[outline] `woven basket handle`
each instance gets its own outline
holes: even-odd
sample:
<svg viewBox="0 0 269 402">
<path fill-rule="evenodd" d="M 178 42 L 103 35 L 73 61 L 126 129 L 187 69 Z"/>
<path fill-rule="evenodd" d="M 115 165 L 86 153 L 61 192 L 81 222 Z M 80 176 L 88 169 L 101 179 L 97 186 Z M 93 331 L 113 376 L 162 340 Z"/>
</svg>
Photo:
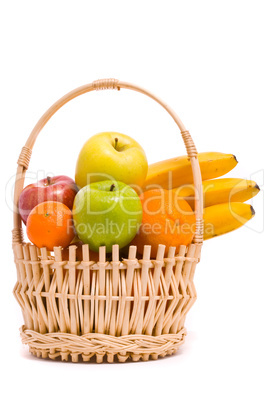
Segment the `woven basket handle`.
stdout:
<svg viewBox="0 0 269 402">
<path fill-rule="evenodd" d="M 197 156 L 197 151 L 193 141 L 189 133 L 179 118 L 173 110 L 159 98 L 145 89 L 130 83 L 124 82 L 114 79 L 101 79 L 80 87 L 66 94 L 56 102 L 47 110 L 34 127 L 25 145 L 22 150 L 18 160 L 18 166 L 17 170 L 14 194 L 14 228 L 12 232 L 13 238 L 13 243 L 23 243 L 23 234 L 21 224 L 21 220 L 18 209 L 18 204 L 19 198 L 24 186 L 25 173 L 28 167 L 33 147 L 39 133 L 52 116 L 64 105 L 71 100 L 82 94 L 95 90 L 114 89 L 119 90 L 122 88 L 136 91 L 148 96 L 159 104 L 169 113 L 176 123 L 180 130 L 184 141 L 187 153 L 190 159 L 192 169 L 195 192 L 195 202 L 196 228 L 193 243 L 203 243 L 203 202 L 202 181 L 200 168 Z"/>
</svg>

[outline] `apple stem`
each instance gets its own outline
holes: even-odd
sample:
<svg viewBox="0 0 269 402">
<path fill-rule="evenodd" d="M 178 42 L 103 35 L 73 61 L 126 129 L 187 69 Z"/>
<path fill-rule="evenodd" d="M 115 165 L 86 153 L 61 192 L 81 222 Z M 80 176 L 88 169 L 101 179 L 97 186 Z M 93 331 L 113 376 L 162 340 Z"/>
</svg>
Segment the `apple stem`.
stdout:
<svg viewBox="0 0 269 402">
<path fill-rule="evenodd" d="M 115 146 L 114 144 L 115 150 L 117 150 L 118 138 L 115 138 Z"/>
<path fill-rule="evenodd" d="M 50 185 L 51 183 L 51 177 L 47 176 L 47 185 Z"/>
<path fill-rule="evenodd" d="M 112 184 L 110 188 L 110 191 L 113 191 L 115 187 L 115 184 Z"/>
</svg>

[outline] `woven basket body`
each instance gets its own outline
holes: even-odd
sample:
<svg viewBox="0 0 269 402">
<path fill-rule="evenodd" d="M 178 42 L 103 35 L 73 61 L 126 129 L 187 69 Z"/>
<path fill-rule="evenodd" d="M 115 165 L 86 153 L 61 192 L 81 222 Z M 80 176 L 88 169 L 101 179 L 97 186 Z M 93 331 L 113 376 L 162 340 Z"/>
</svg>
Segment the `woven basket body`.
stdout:
<svg viewBox="0 0 269 402">
<path fill-rule="evenodd" d="M 18 200 L 24 184 L 24 179 L 36 137 L 53 114 L 68 101 L 83 93 L 101 89 L 131 89 L 149 96 L 163 106 L 173 118 L 180 129 L 192 167 L 196 196 L 196 230 L 192 244 L 188 246 L 170 247 L 165 258 L 165 246 L 159 245 L 156 259 L 151 259 L 149 246 L 145 245 L 143 255 L 136 256 L 136 246 L 130 246 L 126 258 L 120 258 L 118 245 L 113 246 L 111 259 L 107 262 L 105 247 L 99 248 L 99 262 L 92 261 L 88 246 L 82 245 L 82 261 L 76 260 L 76 246 L 69 246 L 69 260 L 63 260 L 61 248 L 56 246 L 53 253 L 23 241 L 20 217 L 17 210 L 14 213 L 13 246 L 15 262 L 17 269 L 17 282 L 14 288 L 14 294 L 22 310 L 24 324 L 21 329 L 22 343 L 29 345 L 30 352 L 37 356 L 45 358 L 68 360 L 75 362 L 80 360 L 102 362 L 105 358 L 109 363 L 117 360 L 123 362 L 130 358 L 134 361 L 153 359 L 174 353 L 183 342 L 186 332 L 184 325 L 186 315 L 196 299 L 196 293 L 193 281 L 196 266 L 200 258 L 203 236 L 203 213 L 201 175 L 196 150 L 190 135 L 174 112 L 156 96 L 139 87 L 113 79 L 96 81 L 70 92 L 54 104 L 41 118 L 30 135 L 19 157 L 14 197 L 14 205 L 18 205 Z"/>
</svg>

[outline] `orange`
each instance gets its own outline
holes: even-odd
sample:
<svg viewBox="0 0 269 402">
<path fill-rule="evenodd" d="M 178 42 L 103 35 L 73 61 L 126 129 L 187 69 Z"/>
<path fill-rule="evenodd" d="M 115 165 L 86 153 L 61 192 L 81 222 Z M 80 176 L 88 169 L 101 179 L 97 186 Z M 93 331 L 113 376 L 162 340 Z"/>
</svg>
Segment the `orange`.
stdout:
<svg viewBox="0 0 269 402">
<path fill-rule="evenodd" d="M 182 198 L 177 196 L 176 192 L 172 190 L 160 189 L 153 189 L 145 192 L 140 195 L 143 209 L 143 214 L 142 223 L 137 234 L 132 242 L 132 244 L 136 245 L 139 253 L 142 254 L 144 245 L 151 245 L 151 256 L 155 258 L 157 253 L 158 245 L 162 244 L 166 246 L 166 255 L 170 246 L 188 245 L 192 242 L 195 230 L 195 214 L 187 202 Z"/>
<path fill-rule="evenodd" d="M 29 240 L 38 247 L 47 247 L 48 250 L 53 251 L 53 247 L 58 246 L 67 247 L 71 242 L 75 235 L 72 219 L 72 212 L 67 206 L 62 203 L 54 201 L 46 201 L 35 206 L 29 215 L 27 221 L 26 230 Z"/>
</svg>

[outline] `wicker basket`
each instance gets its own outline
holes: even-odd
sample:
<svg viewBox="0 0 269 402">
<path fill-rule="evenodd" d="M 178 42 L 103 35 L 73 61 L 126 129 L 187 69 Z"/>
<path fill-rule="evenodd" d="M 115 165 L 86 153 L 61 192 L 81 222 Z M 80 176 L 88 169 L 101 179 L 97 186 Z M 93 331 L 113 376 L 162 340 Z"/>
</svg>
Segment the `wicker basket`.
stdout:
<svg viewBox="0 0 269 402">
<path fill-rule="evenodd" d="M 193 281 L 196 265 L 199 261 L 203 239 L 203 207 L 201 175 L 195 146 L 189 133 L 173 110 L 153 94 L 135 85 L 113 79 L 103 79 L 75 89 L 58 100 L 40 119 L 31 133 L 19 156 L 14 196 L 14 205 L 18 205 L 18 200 L 24 185 L 24 180 L 35 141 L 40 131 L 57 110 L 73 98 L 90 91 L 105 89 L 130 89 L 145 94 L 160 104 L 172 117 L 180 129 L 191 163 L 196 193 L 196 229 L 193 241 L 189 247 L 183 246 L 169 248 L 167 258 L 164 258 L 165 246 L 159 245 L 156 259 L 150 260 L 150 246 L 145 245 L 143 255 L 139 260 L 136 255 L 136 246 L 130 246 L 128 258 L 120 260 L 118 244 L 113 246 L 111 261 L 106 261 L 105 247 L 99 247 L 99 262 L 92 261 L 87 244 L 82 246 L 83 261 L 76 261 L 76 246 L 69 246 L 69 261 L 63 261 L 61 247 L 55 247 L 54 252 L 50 253 L 44 248 L 39 249 L 31 243 L 24 243 L 20 217 L 16 208 L 14 212 L 13 247 L 17 274 L 17 282 L 14 288 L 14 294 L 22 310 L 24 324 L 20 330 L 23 344 L 27 344 L 31 353 L 39 357 L 62 360 L 103 362 L 104 358 L 109 362 L 117 361 L 124 362 L 130 358 L 134 361 L 153 359 L 174 353 L 183 342 L 186 332 L 184 325 L 186 315 L 196 299 L 196 292 Z"/>
</svg>

